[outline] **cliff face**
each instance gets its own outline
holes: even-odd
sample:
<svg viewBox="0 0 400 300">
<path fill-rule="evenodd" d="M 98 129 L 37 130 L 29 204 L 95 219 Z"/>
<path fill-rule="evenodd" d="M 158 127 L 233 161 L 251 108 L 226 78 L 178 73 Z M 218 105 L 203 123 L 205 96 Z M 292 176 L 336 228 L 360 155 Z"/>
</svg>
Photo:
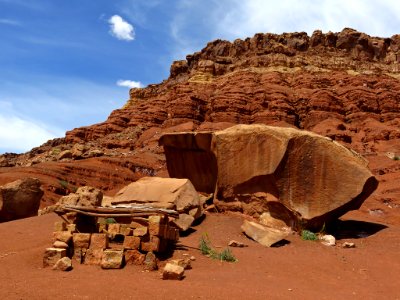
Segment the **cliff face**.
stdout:
<svg viewBox="0 0 400 300">
<path fill-rule="evenodd" d="M 0 165 L 14 168 L 0 168 L 9 172 L 26 172 L 29 168 L 36 171 L 39 166 L 51 161 L 53 166 L 68 164 L 73 169 L 81 165 L 101 162 L 105 169 L 114 170 L 115 162 L 124 160 L 137 163 L 130 163 L 130 169 L 125 168 L 127 181 L 147 173 L 166 175 L 162 149 L 156 143 L 162 133 L 178 131 L 199 131 L 225 128 L 238 123 L 248 124 L 259 123 L 270 125 L 295 127 L 310 130 L 334 139 L 359 152 L 367 157 L 374 172 L 385 182 L 400 179 L 398 162 L 389 158 L 400 154 L 400 34 L 389 38 L 378 38 L 346 28 L 342 32 L 325 34 L 316 30 L 311 37 L 305 33 L 257 34 L 253 37 L 232 42 L 217 40 L 210 43 L 201 51 L 187 56 L 187 60 L 174 62 L 171 67 L 169 78 L 160 84 L 150 85 L 143 89 L 131 89 L 129 99 L 124 107 L 113 111 L 105 122 L 68 131 L 65 138 L 50 142 L 24 155 L 0 158 Z M 400 194 L 400 189 L 380 184 L 385 189 L 377 193 L 380 203 L 384 201 L 392 203 Z M 62 176 L 74 178 L 75 185 L 81 184 L 87 176 L 74 171 L 68 171 Z M 105 175 L 109 183 L 105 188 L 111 192 L 126 182 L 109 179 L 114 177 Z M 82 155 L 60 156 L 60 152 L 67 151 L 74 152 L 77 144 L 86 145 Z M 8 181 L 4 171 L 0 176 L 0 183 Z M 151 160 L 143 159 L 143 155 L 152 156 Z M 32 166 L 20 171 L 27 164 Z"/>
<path fill-rule="evenodd" d="M 112 133 L 120 133 L 140 126 L 142 130 L 153 127 L 167 128 L 192 121 L 194 128 L 210 127 L 209 123 L 227 122 L 248 124 L 255 123 L 273 124 L 283 122 L 302 129 L 313 130 L 353 145 L 357 150 L 363 152 L 371 150 L 368 144 L 371 140 L 387 140 L 399 137 L 398 127 L 400 112 L 399 100 L 400 74 L 400 35 L 385 39 L 381 38 L 374 38 L 351 29 L 345 29 L 341 32 L 323 34 L 317 30 L 310 38 L 306 33 L 274 34 L 257 34 L 252 38 L 232 42 L 218 40 L 210 43 L 201 51 L 187 56 L 187 60 L 174 62 L 171 67 L 171 74 L 168 80 L 156 85 L 151 85 L 144 89 L 131 89 L 130 98 L 124 108 L 114 111 L 104 123 L 67 132 L 66 143 L 91 141 Z M 387 126 L 383 137 L 367 128 Z"/>
</svg>

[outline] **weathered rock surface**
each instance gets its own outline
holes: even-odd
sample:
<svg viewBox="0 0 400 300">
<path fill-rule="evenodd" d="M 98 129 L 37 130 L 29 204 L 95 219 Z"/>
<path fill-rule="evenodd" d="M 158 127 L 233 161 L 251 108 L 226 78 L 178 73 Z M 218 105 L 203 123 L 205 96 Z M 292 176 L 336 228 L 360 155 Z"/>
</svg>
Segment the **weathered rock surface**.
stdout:
<svg viewBox="0 0 400 300">
<path fill-rule="evenodd" d="M 107 249 L 109 250 L 104 250 L 102 257 L 101 264 L 101 268 L 106 269 L 118 269 L 122 267 L 124 255 L 122 250 L 115 250 Z"/>
<path fill-rule="evenodd" d="M 47 248 L 45 251 L 43 258 L 43 267 L 53 267 L 58 261 L 64 257 L 66 257 L 66 249 L 56 248 Z"/>
<path fill-rule="evenodd" d="M 72 193 L 66 196 L 61 197 L 59 203 L 64 205 L 91 206 L 101 206 L 103 197 L 103 193 L 100 190 L 93 187 L 88 186 L 84 186 L 78 188 L 75 193 Z"/>
<path fill-rule="evenodd" d="M 183 279 L 184 273 L 184 269 L 183 267 L 173 263 L 167 263 L 164 268 L 163 270 L 162 277 L 165 280 L 179 280 Z"/>
<path fill-rule="evenodd" d="M 53 270 L 66 271 L 70 271 L 72 268 L 72 262 L 70 258 L 68 257 L 63 257 L 57 261 L 53 267 Z"/>
<path fill-rule="evenodd" d="M 244 233 L 249 237 L 264 246 L 270 247 L 279 242 L 285 238 L 289 235 L 290 231 L 280 230 L 273 228 L 267 227 L 257 223 L 250 221 L 245 220 L 241 228 Z"/>
<path fill-rule="evenodd" d="M 289 128 L 280 128 L 263 125 L 236 125 L 225 130 L 209 133 L 187 133 L 167 134 L 161 137 L 160 144 L 164 146 L 170 177 L 189 178 L 197 190 L 204 192 L 215 191 L 216 205 L 222 202 L 220 209 L 240 210 L 245 213 L 257 216 L 267 210 L 275 218 L 283 220 L 292 228 L 317 228 L 353 209 L 358 209 L 364 201 L 377 187 L 377 181 L 367 167 L 367 161 L 355 152 L 328 138 L 306 131 Z"/>
<path fill-rule="evenodd" d="M 0 187 L 0 222 L 7 221 L 29 217 L 37 215 L 39 210 L 40 202 L 44 192 L 41 189 L 41 184 L 39 180 L 35 178 L 27 178 L 15 181 Z"/>
</svg>

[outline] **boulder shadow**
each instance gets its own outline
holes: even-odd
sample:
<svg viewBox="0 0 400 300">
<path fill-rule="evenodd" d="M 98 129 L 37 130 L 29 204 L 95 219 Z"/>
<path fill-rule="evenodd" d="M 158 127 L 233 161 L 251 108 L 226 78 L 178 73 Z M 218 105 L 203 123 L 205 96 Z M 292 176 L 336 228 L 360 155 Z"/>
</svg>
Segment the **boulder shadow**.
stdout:
<svg viewBox="0 0 400 300">
<path fill-rule="evenodd" d="M 352 220 L 337 220 L 328 226 L 328 232 L 334 235 L 336 239 L 340 240 L 341 239 L 354 239 L 365 238 L 375 234 L 380 231 L 384 229 L 388 228 L 388 226 L 382 224 L 364 221 Z"/>
<path fill-rule="evenodd" d="M 290 241 L 289 241 L 285 239 L 282 240 L 277 242 L 270 246 L 274 248 L 282 247 L 286 245 L 290 244 Z"/>
</svg>

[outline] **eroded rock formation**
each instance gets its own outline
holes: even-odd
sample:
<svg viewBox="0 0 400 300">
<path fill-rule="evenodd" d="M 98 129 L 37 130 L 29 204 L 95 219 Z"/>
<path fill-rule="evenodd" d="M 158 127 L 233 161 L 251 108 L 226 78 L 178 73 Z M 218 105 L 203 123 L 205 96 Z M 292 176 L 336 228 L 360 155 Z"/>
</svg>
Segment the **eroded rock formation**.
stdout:
<svg viewBox="0 0 400 300">
<path fill-rule="evenodd" d="M 369 206 L 370 209 L 400 206 L 400 189 L 391 183 L 400 180 L 400 169 L 398 163 L 387 156 L 386 151 L 400 157 L 400 74 L 399 70 L 400 50 L 400 35 L 395 35 L 389 38 L 378 38 L 347 28 L 338 33 L 315 31 L 310 37 L 305 33 L 257 34 L 250 38 L 231 42 L 219 40 L 211 42 L 202 50 L 187 56 L 186 60 L 174 62 L 171 67 L 170 77 L 162 82 L 142 89 L 131 89 L 129 99 L 125 106 L 112 112 L 105 122 L 68 131 L 65 138 L 53 140 L 22 155 L 9 154 L 0 156 L 0 184 L 4 184 L 25 176 L 36 176 L 42 181 L 45 193 L 41 206 L 53 205 L 60 196 L 67 194 L 76 187 L 87 185 L 99 188 L 110 196 L 127 184 L 144 176 L 167 176 L 163 151 L 157 142 L 161 135 L 172 132 L 220 130 L 239 123 L 244 124 L 257 123 L 310 130 L 344 144 L 365 156 L 370 163 L 372 171 L 382 183 Z"/>
<path fill-rule="evenodd" d="M 214 202 L 220 210 L 236 210 L 249 214 L 258 216 L 267 211 L 276 218 L 281 219 L 294 228 L 309 228 L 318 229 L 325 223 L 332 221 L 350 210 L 358 209 L 365 200 L 377 188 L 377 181 L 367 167 L 367 161 L 355 152 L 328 138 L 306 131 L 289 128 L 281 128 L 262 125 L 236 125 L 225 130 L 208 133 L 187 133 L 167 134 L 161 137 L 160 144 L 164 147 L 169 175 L 175 178 L 190 178 L 197 190 L 205 192 L 215 191 Z"/>
</svg>

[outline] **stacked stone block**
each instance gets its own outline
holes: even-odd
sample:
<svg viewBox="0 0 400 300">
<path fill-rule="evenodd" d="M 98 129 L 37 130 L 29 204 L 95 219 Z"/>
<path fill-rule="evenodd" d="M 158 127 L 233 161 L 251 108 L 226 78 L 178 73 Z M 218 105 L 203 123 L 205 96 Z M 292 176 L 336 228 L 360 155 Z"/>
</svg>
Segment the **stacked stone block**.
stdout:
<svg viewBox="0 0 400 300">
<path fill-rule="evenodd" d="M 146 218 L 97 218 L 84 216 L 84 223 L 78 214 L 74 220 L 76 222 L 68 225 L 64 222 L 57 222 L 55 225 L 55 231 L 53 234 L 53 247 L 46 249 L 43 261 L 44 267 L 53 266 L 61 259 L 65 257 L 70 257 L 76 263 L 90 265 L 98 265 L 105 269 L 111 269 L 120 268 L 126 265 L 142 265 L 146 268 L 146 259 L 156 257 L 152 254 L 160 254 L 172 249 L 179 238 L 179 229 L 164 215 L 152 215 Z M 83 232 L 80 230 L 90 228 L 97 228 L 89 232 Z M 88 224 L 88 222 L 94 222 L 94 224 Z"/>
</svg>

